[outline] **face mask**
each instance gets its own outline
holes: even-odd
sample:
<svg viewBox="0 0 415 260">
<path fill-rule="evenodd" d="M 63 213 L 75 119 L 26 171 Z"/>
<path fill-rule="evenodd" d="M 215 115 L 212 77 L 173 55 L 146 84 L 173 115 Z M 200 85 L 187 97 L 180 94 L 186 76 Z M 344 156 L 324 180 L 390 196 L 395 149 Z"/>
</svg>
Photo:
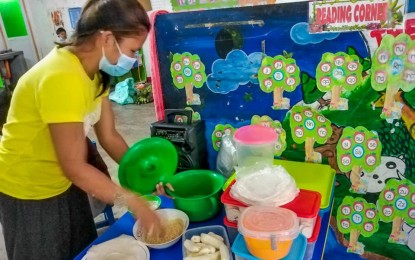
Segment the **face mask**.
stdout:
<svg viewBox="0 0 415 260">
<path fill-rule="evenodd" d="M 126 55 L 122 53 L 117 42 L 116 41 L 116 45 L 120 54 L 120 56 L 117 62 L 117 64 L 111 64 L 105 55 L 104 48 L 102 48 L 103 55 L 100 61 L 99 65 L 99 69 L 112 76 L 121 76 L 129 72 L 134 64 L 137 60 Z"/>
</svg>

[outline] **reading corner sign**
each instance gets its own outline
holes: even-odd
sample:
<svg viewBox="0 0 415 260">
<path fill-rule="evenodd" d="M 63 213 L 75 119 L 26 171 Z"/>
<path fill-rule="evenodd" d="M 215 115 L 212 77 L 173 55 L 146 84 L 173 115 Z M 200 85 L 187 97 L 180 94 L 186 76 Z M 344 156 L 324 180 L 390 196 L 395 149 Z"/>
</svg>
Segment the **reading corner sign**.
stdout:
<svg viewBox="0 0 415 260">
<path fill-rule="evenodd" d="M 359 30 L 371 30 L 384 28 L 393 29 L 403 29 L 403 19 L 406 8 L 406 0 L 334 0 L 327 0 L 325 1 L 309 1 L 309 24 L 311 33 L 326 32 L 354 31 Z"/>
</svg>

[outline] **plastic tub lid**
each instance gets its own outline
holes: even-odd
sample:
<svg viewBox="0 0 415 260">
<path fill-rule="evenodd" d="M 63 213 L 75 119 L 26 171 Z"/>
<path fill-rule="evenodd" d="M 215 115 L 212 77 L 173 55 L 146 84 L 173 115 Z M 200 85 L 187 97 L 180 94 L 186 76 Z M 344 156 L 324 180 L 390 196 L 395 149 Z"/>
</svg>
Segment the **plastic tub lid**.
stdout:
<svg viewBox="0 0 415 260">
<path fill-rule="evenodd" d="M 227 204 L 237 206 L 244 207 L 248 207 L 248 205 L 239 201 L 234 199 L 230 194 L 230 192 L 232 185 L 236 182 L 234 181 L 233 181 L 222 194 L 221 197 L 221 201 L 223 204 Z"/>
<path fill-rule="evenodd" d="M 321 198 L 321 194 L 319 192 L 301 189 L 297 197 L 292 201 L 284 205 L 279 206 L 283 208 L 289 209 L 295 212 L 299 218 L 313 218 L 317 216 L 320 209 Z"/>
<path fill-rule="evenodd" d="M 121 186 L 125 187 L 141 194 L 148 194 L 154 191 L 157 183 L 168 181 L 175 173 L 178 163 L 178 155 L 175 146 L 169 141 L 165 139 L 157 137 L 150 137 L 141 140 L 128 149 L 121 159 L 118 171 L 118 175 Z"/>
<path fill-rule="evenodd" d="M 234 140 L 240 143 L 255 145 L 261 144 L 274 143 L 275 143 L 278 137 L 277 133 L 273 129 L 260 125 L 247 125 L 249 126 L 244 126 L 236 130 L 234 134 Z"/>
<path fill-rule="evenodd" d="M 238 231 L 245 236 L 258 239 L 274 239 L 277 241 L 286 241 L 295 239 L 299 233 L 299 221 L 297 215 L 292 211 L 287 209 L 276 207 L 252 206 L 245 209 L 242 213 L 238 222 Z"/>
<path fill-rule="evenodd" d="M 316 221 L 313 232 L 312 236 L 309 238 L 307 240 L 308 243 L 312 243 L 316 242 L 317 239 L 319 235 L 321 227 L 321 219 L 319 215 L 318 214 Z"/>
</svg>

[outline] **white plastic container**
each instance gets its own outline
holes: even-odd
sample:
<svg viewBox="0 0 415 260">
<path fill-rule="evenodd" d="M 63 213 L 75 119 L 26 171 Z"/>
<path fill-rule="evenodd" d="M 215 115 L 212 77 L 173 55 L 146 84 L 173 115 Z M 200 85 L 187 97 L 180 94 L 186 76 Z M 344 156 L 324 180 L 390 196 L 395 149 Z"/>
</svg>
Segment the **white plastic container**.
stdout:
<svg viewBox="0 0 415 260">
<path fill-rule="evenodd" d="M 320 216 L 317 216 L 316 222 L 314 226 L 314 228 L 313 235 L 309 238 L 307 240 L 307 244 L 305 254 L 304 256 L 304 260 L 308 260 L 312 259 L 314 251 L 316 241 L 317 241 L 320 232 L 321 224 L 321 220 Z"/>
<path fill-rule="evenodd" d="M 234 136 L 237 158 L 237 162 L 239 167 L 250 166 L 256 163 L 263 163 L 267 165 L 272 165 L 274 160 L 275 148 L 276 142 L 278 138 L 278 134 L 272 129 L 264 126 L 258 125 L 247 125 L 249 126 L 244 126 L 236 130 Z"/>
<path fill-rule="evenodd" d="M 212 226 L 207 226 L 189 229 L 183 234 L 182 239 L 182 249 L 183 259 L 186 255 L 186 250 L 183 244 L 187 238 L 188 239 L 190 240 L 194 235 L 199 236 L 203 233 L 207 234 L 210 232 L 212 232 L 222 237 L 224 240 L 225 245 L 228 247 L 230 256 L 230 260 L 233 260 L 233 258 L 231 250 L 231 245 L 226 231 L 224 227 L 219 225 L 210 225 Z"/>
<path fill-rule="evenodd" d="M 237 226 L 237 223 L 231 222 L 225 217 L 224 220 L 224 224 L 227 230 L 228 235 L 230 243 L 233 244 L 234 241 L 238 234 L 239 234 Z"/>
<path fill-rule="evenodd" d="M 321 201 L 321 197 L 320 193 L 313 191 L 301 189 L 298 195 L 292 202 L 279 206 L 283 208 L 289 209 L 296 213 L 299 220 L 301 233 L 307 238 L 309 238 L 312 236 L 318 214 L 320 206 Z M 230 194 L 230 190 L 233 183 L 231 185 L 222 193 L 221 197 L 221 201 L 224 205 L 227 220 L 231 222 L 236 224 L 242 212 L 249 206 L 233 198 Z"/>
<path fill-rule="evenodd" d="M 293 211 L 287 209 L 275 207 L 252 206 L 245 209 L 242 213 L 238 223 L 238 230 L 243 236 L 248 251 L 255 257 L 265 260 L 269 260 L 282 259 L 289 254 L 293 241 L 299 236 L 299 221 L 296 215 Z"/>
</svg>

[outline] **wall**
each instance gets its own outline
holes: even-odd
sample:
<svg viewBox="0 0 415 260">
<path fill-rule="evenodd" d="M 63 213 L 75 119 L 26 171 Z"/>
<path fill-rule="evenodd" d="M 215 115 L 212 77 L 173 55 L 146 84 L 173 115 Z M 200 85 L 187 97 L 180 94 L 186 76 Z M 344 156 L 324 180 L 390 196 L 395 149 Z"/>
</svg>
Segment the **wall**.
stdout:
<svg viewBox="0 0 415 260">
<path fill-rule="evenodd" d="M 28 12 L 28 17 L 31 22 L 33 32 L 39 54 L 41 58 L 47 55 L 54 46 L 54 41 L 58 40 L 55 31 L 54 26 L 51 20 L 51 16 L 50 12 L 53 10 L 60 10 L 62 15 L 63 27 L 67 30 L 68 37 L 72 34 L 74 30 L 71 26 L 68 8 L 81 7 L 85 4 L 86 0 L 52 0 L 54 1 L 46 0 L 24 0 L 26 4 Z M 150 74 L 149 47 L 146 41 L 144 48 L 144 55 L 147 73 L 148 76 Z M 140 0 L 147 11 L 151 10 L 151 5 L 149 0 Z"/>
</svg>

